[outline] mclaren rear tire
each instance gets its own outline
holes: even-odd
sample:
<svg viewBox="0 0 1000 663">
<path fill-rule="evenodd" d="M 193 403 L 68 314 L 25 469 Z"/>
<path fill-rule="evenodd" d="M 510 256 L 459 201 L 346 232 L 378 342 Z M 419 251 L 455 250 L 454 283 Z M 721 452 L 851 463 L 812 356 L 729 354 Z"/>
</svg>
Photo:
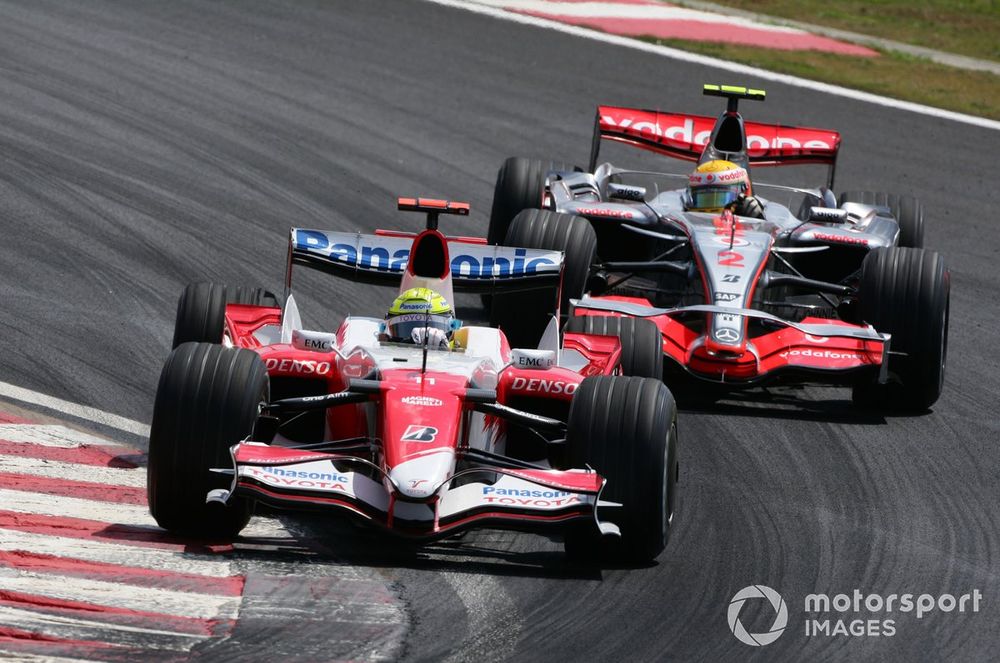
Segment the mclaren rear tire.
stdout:
<svg viewBox="0 0 1000 663">
<path fill-rule="evenodd" d="M 527 209 L 517 214 L 507 233 L 505 244 L 516 247 L 562 251 L 565 257 L 560 305 L 563 315 L 568 311 L 569 300 L 581 297 L 585 293 L 591 265 L 595 256 L 597 241 L 593 228 L 587 220 L 580 217 L 543 210 Z M 491 324 L 503 330 L 511 347 L 528 348 L 536 347 L 555 309 L 557 293 L 549 288 L 510 294 L 494 295 L 491 304 Z"/>
<path fill-rule="evenodd" d="M 214 468 L 230 469 L 233 465 L 228 448 L 250 435 L 261 403 L 268 401 L 269 381 L 263 361 L 252 351 L 205 343 L 184 343 L 170 354 L 160 376 L 150 433 L 147 475 L 147 494 L 150 511 L 157 523 L 171 532 L 221 540 L 236 537 L 251 518 L 253 502 L 243 499 L 230 499 L 228 504 L 206 503 L 206 495 L 211 489 L 231 487 L 232 476 L 210 472 Z"/>
<path fill-rule="evenodd" d="M 860 318 L 880 332 L 892 334 L 888 361 L 889 383 L 882 385 L 868 381 L 855 384 L 853 396 L 855 403 L 864 407 L 915 412 L 925 411 L 937 401 L 942 391 L 946 364 L 950 298 L 950 275 L 939 253 L 921 249 L 891 247 L 874 250 L 867 255 L 863 263 L 858 297 Z"/>
<path fill-rule="evenodd" d="M 183 343 L 190 342 L 221 343 L 224 330 L 226 304 L 230 303 L 260 306 L 280 307 L 278 299 L 273 293 L 262 288 L 242 286 L 228 286 L 207 282 L 188 284 L 178 301 L 172 348 L 176 348 Z"/>
<path fill-rule="evenodd" d="M 651 321 L 645 319 L 598 315 L 600 316 L 577 316 L 569 319 L 565 328 L 566 332 L 614 336 L 618 337 L 621 344 L 620 368 L 622 374 L 627 376 L 648 377 L 658 380 L 663 380 L 663 367 L 662 338 L 658 327 Z"/>
<path fill-rule="evenodd" d="M 576 522 L 565 532 L 565 550 L 570 557 L 583 561 L 610 560 L 628 563 L 649 563 L 666 548 L 677 500 L 676 487 L 679 475 L 678 455 L 677 408 L 671 393 L 663 383 L 649 378 L 617 376 L 587 377 L 575 393 L 570 409 L 567 437 L 567 459 L 570 467 L 580 468 L 590 466 L 607 480 L 600 500 L 621 504 L 621 507 L 601 507 L 598 512 L 602 521 L 614 523 L 620 528 L 621 537 L 602 536 L 593 522 Z"/>
<path fill-rule="evenodd" d="M 542 209 L 546 179 L 550 171 L 569 171 L 575 169 L 563 163 L 552 161 L 529 159 L 521 157 L 510 157 L 504 162 L 497 174 L 487 236 L 488 243 L 492 245 L 500 244 L 505 240 L 509 226 L 518 213 L 525 209 Z"/>
<path fill-rule="evenodd" d="M 521 157 L 508 157 L 497 173 L 486 241 L 491 245 L 497 245 L 504 242 L 510 225 L 517 214 L 525 209 L 541 209 L 544 201 L 546 177 L 549 172 L 574 170 L 574 168 L 560 162 L 532 159 Z M 492 295 L 483 295 L 481 299 L 485 308 L 489 309 L 492 304 Z"/>
<path fill-rule="evenodd" d="M 898 247 L 922 248 L 924 241 L 924 213 L 922 203 L 916 198 L 911 196 L 868 191 L 846 191 L 840 195 L 838 201 L 841 205 L 846 202 L 855 202 L 870 205 L 876 205 L 888 207 L 900 226 L 900 233 L 897 243 Z"/>
</svg>

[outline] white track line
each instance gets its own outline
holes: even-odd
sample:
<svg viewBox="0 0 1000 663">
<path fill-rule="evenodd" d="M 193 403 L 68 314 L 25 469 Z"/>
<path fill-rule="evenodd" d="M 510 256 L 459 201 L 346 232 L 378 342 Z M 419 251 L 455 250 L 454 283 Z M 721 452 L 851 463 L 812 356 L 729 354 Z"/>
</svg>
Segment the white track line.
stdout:
<svg viewBox="0 0 1000 663">
<path fill-rule="evenodd" d="M 137 527 L 155 527 L 156 523 L 146 506 L 108 502 L 79 498 L 0 488 L 0 508 L 18 513 L 74 518 L 99 521 L 110 524 Z M 261 538 L 273 541 L 277 539 L 290 541 L 293 537 L 276 519 L 254 518 L 240 534 L 245 538 Z"/>
<path fill-rule="evenodd" d="M 236 619 L 241 597 L 224 596 L 200 593 L 194 593 L 156 588 L 142 588 L 106 581 L 58 575 L 50 573 L 37 573 L 4 567 L 0 567 L 0 590 L 5 590 L 71 601 L 79 601 L 97 605 L 200 619 Z"/>
<path fill-rule="evenodd" d="M 146 506 L 53 495 L 31 491 L 0 488 L 0 509 L 15 512 L 103 521 L 111 524 L 147 527 L 156 525 Z M 145 470 L 104 468 L 7 456 L 0 456 L 0 471 L 59 479 L 63 478 L 115 486 L 125 485 L 135 487 L 145 487 Z M 275 518 L 254 517 L 241 534 L 245 538 L 264 538 L 272 540 L 293 540 L 293 535 Z"/>
<path fill-rule="evenodd" d="M 45 408 L 143 437 L 149 437 L 149 426 L 127 418 L 105 412 L 91 407 L 79 405 L 65 400 L 56 398 L 4 382 L 0 382 L 0 397 L 4 397 L 14 400 L 41 406 Z"/>
<path fill-rule="evenodd" d="M 35 492 L 0 489 L 0 504 L 4 510 L 31 514 L 94 520 L 110 524 L 140 527 L 157 526 L 146 506 L 142 506 L 44 494 Z"/>
<path fill-rule="evenodd" d="M 0 440 L 12 442 L 71 449 L 83 446 L 121 446 L 119 443 L 72 429 L 61 425 L 7 424 L 0 424 Z"/>
<path fill-rule="evenodd" d="M 22 474 L 46 478 L 91 482 L 113 486 L 120 486 L 144 488 L 146 484 L 146 468 L 120 468 L 104 467 L 38 459 L 25 456 L 0 455 L 0 472 Z M 7 507 L 0 501 L 0 510 Z"/>
<path fill-rule="evenodd" d="M 548 29 L 603 43 L 619 46 L 689 63 L 711 67 L 742 75 L 753 76 L 761 79 L 882 106 L 994 130 L 1000 130 L 1000 121 L 978 117 L 899 100 L 757 68 L 677 49 L 652 44 L 635 39 L 599 32 L 550 20 L 509 12 L 496 8 L 472 3 L 467 0 L 424 0 L 440 5 L 468 11 L 526 25 Z"/>
<path fill-rule="evenodd" d="M 135 546 L 124 543 L 115 543 L 93 538 L 75 538 L 25 532 L 11 529 L 0 529 L 0 551 L 11 552 L 18 551 L 129 567 L 212 577 L 230 577 L 238 574 L 226 556 L 201 555 L 187 552 L 182 553 L 145 546 Z"/>
<path fill-rule="evenodd" d="M 153 636 L 161 648 L 186 650 L 199 641 L 210 637 L 209 635 L 185 633 L 117 624 L 82 618 L 76 618 L 23 609 L 0 606 L 0 622 L 6 626 L 33 632 L 41 632 L 51 636 L 65 639 L 91 641 L 108 641 L 109 632 L 133 641 Z"/>
</svg>

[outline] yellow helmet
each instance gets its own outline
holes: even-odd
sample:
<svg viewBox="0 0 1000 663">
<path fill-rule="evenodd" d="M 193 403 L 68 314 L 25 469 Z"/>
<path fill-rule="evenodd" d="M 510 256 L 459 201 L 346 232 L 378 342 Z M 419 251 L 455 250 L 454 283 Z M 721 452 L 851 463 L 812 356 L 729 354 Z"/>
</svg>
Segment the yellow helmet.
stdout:
<svg viewBox="0 0 1000 663">
<path fill-rule="evenodd" d="M 392 303 L 385 318 L 384 330 L 387 340 L 395 342 L 413 342 L 413 330 L 427 328 L 442 330 L 449 341 L 458 324 L 453 315 L 451 306 L 445 298 L 435 291 L 427 288 L 411 288 L 400 294 Z"/>
<path fill-rule="evenodd" d="M 746 169 L 727 160 L 712 160 L 698 166 L 689 178 L 689 184 L 685 206 L 688 210 L 704 212 L 720 212 L 727 206 L 736 201 L 740 194 L 752 195 L 751 183 Z"/>
<path fill-rule="evenodd" d="M 451 314 L 451 307 L 445 298 L 435 291 L 428 288 L 411 288 L 401 293 L 393 302 L 388 311 L 388 316 L 400 315 L 408 313 L 429 313 L 433 315 Z"/>
</svg>

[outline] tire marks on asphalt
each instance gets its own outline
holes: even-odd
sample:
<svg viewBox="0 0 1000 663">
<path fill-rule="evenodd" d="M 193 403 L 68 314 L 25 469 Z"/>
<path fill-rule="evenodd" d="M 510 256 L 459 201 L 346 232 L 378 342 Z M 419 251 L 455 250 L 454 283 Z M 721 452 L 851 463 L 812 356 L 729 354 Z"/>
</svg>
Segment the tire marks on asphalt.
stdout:
<svg viewBox="0 0 1000 663">
<path fill-rule="evenodd" d="M 461 644 L 457 644 L 445 663 L 458 663 L 469 660 L 492 661 L 503 661 L 512 658 L 518 643 L 522 620 L 516 604 L 498 579 L 489 575 L 452 572 L 440 572 L 441 576 L 453 590 L 465 608 L 468 627 L 467 637 Z"/>
</svg>

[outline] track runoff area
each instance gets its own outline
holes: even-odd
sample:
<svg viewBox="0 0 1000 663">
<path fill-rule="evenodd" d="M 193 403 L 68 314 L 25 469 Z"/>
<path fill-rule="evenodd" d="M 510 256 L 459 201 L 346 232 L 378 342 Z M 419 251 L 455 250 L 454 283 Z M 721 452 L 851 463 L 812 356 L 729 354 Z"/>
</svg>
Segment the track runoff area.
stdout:
<svg viewBox="0 0 1000 663">
<path fill-rule="evenodd" d="M 585 2 L 549 0 L 423 0 L 430 3 L 457 8 L 508 21 L 552 30 L 594 41 L 654 54 L 676 61 L 711 67 L 716 69 L 822 93 L 994 130 L 1000 130 L 1000 121 L 932 107 L 771 71 L 639 40 L 638 36 L 694 39 L 711 36 L 711 41 L 774 48 L 778 44 L 790 50 L 816 50 L 842 54 L 869 55 L 875 53 L 871 49 L 789 27 L 771 25 L 743 18 L 667 5 L 656 0 L 621 0 L 610 2 Z"/>
<path fill-rule="evenodd" d="M 400 602 L 381 581 L 364 571 L 336 563 L 331 554 L 288 530 L 277 518 L 256 516 L 237 543 L 215 544 L 173 537 L 157 527 L 146 506 L 145 453 L 61 421 L 39 417 L 0 402 L 0 660 L 85 660 L 90 661 L 171 660 L 224 647 L 227 656 L 251 655 L 264 644 L 266 630 L 268 649 L 288 654 L 288 660 L 390 660 L 399 653 L 407 622 Z M 109 420 L 121 428 L 143 427 L 136 422 Z M 318 638 L 312 629 L 321 627 L 337 638 Z M 40 394 L 35 401 L 60 406 Z"/>
</svg>

